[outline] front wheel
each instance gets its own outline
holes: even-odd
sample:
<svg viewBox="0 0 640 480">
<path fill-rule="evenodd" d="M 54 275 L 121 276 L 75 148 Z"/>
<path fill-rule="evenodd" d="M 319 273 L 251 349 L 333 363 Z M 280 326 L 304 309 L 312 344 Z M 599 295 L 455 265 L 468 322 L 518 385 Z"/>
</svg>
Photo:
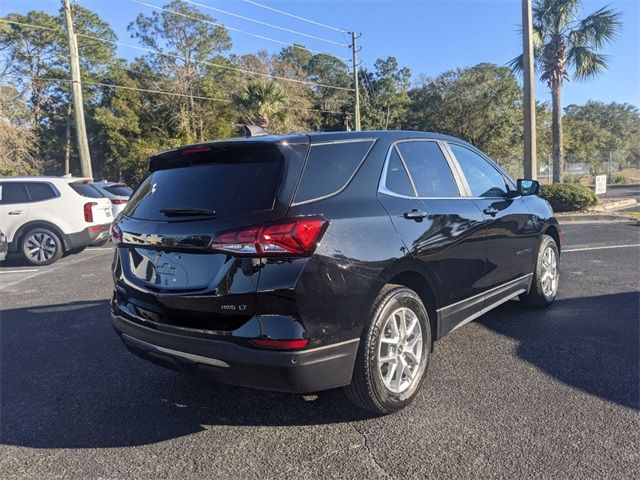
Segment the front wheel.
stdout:
<svg viewBox="0 0 640 480">
<path fill-rule="evenodd" d="M 403 408 L 413 401 L 425 376 L 431 344 L 431 331 L 428 314 L 419 296 L 412 290 L 406 287 L 395 285 L 387 285 L 381 291 L 373 305 L 368 318 L 368 326 L 364 333 L 359 348 L 351 384 L 344 389 L 351 401 L 360 407 L 381 414 L 388 414 Z"/>
<path fill-rule="evenodd" d="M 527 307 L 539 309 L 547 307 L 553 303 L 556 297 L 559 281 L 559 270 L 558 266 L 559 252 L 556 243 L 552 237 L 547 235 L 543 235 L 538 254 L 533 280 L 529 292 L 520 296 L 520 299 Z"/>
</svg>

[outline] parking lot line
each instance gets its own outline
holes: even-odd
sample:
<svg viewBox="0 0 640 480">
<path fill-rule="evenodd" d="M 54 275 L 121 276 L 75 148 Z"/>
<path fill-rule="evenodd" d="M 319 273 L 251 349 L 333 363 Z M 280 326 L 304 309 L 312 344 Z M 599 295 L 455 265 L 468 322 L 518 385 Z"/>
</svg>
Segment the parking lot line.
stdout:
<svg viewBox="0 0 640 480">
<path fill-rule="evenodd" d="M 37 272 L 40 270 L 36 269 L 23 269 L 21 270 L 4 270 L 0 271 L 0 274 L 4 274 L 21 273 Z"/>
<path fill-rule="evenodd" d="M 640 247 L 640 244 L 630 244 L 628 245 L 616 245 L 610 246 L 588 247 L 581 248 L 565 249 L 562 250 L 563 253 L 570 252 L 588 251 L 595 250 L 616 249 L 623 248 Z"/>
</svg>

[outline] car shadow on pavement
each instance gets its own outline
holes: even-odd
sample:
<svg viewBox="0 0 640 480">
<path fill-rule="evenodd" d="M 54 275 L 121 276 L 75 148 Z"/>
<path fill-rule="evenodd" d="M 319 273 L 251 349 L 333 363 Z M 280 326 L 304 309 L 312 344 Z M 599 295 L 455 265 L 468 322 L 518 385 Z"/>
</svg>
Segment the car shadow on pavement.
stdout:
<svg viewBox="0 0 640 480">
<path fill-rule="evenodd" d="M 312 402 L 299 395 L 268 392 L 215 384 L 160 368 L 128 353 L 111 328 L 108 301 L 95 301 L 3 310 L 0 316 L 0 440 L 2 444 L 40 448 L 99 448 L 145 445 L 202 431 L 209 425 L 275 426 L 327 424 L 363 420 L 373 416 L 351 405 L 339 390 L 320 393 Z M 549 310 L 525 311 L 514 301 L 479 319 L 482 325 L 519 342 L 517 355 L 552 377 L 580 390 L 630 408 L 639 409 L 638 293 L 630 293 L 558 300 Z"/>
<path fill-rule="evenodd" d="M 542 310 L 525 310 L 516 302 L 510 302 L 477 320 L 481 324 L 498 333 L 518 340 L 517 356 L 554 378 L 570 386 L 608 401 L 636 410 L 640 409 L 640 292 L 624 293 L 575 298 L 559 299 L 549 308 Z"/>
<path fill-rule="evenodd" d="M 99 448 L 144 445 L 203 431 L 206 425 L 299 425 L 344 422 L 365 419 L 372 416 L 351 405 L 340 390 L 319 393 L 315 400 L 299 395 L 261 391 L 217 384 L 161 368 L 134 356 L 126 350 L 111 327 L 108 301 L 95 301 L 6 310 L 0 313 L 0 440 L 1 444 L 41 448 Z"/>
</svg>

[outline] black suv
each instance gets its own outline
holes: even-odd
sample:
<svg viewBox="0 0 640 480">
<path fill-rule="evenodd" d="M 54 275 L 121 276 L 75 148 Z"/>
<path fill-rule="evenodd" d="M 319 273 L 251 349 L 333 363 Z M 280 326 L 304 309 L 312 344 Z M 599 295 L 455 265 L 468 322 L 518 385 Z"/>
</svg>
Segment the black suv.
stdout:
<svg viewBox="0 0 640 480">
<path fill-rule="evenodd" d="M 307 393 L 344 386 L 349 397 L 361 407 L 386 414 L 405 406 L 414 398 L 424 378 L 434 341 L 515 296 L 525 304 L 539 309 L 553 303 L 557 289 L 561 233 L 549 204 L 537 196 L 538 183 L 527 179 L 515 182 L 479 150 L 457 138 L 421 132 L 374 132 L 370 131 L 266 136 L 198 144 L 164 152 L 151 156 L 149 173 L 111 229 L 117 247 L 113 267 L 115 290 L 112 301 L 113 325 L 127 347 L 137 355 L 169 368 L 206 375 L 220 382 L 266 389 Z"/>
</svg>

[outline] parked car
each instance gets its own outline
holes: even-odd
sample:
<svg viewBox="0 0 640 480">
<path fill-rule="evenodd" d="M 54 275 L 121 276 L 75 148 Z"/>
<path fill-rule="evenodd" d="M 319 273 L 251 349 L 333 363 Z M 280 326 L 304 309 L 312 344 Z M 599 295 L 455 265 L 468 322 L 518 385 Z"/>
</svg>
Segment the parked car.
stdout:
<svg viewBox="0 0 640 480">
<path fill-rule="evenodd" d="M 109 226 L 112 220 L 111 205 L 108 199 L 104 197 L 90 185 L 91 179 L 67 177 L 0 177 L 0 222 L 9 242 L 9 252 L 19 252 L 30 265 L 47 265 L 55 262 L 65 253 L 77 253 L 93 242 L 108 238 Z"/>
<path fill-rule="evenodd" d="M 124 209 L 132 193 L 132 189 L 125 184 L 103 180 L 99 182 L 95 182 L 92 184 L 100 193 L 111 201 L 112 207 L 112 213 L 114 218 Z"/>
<path fill-rule="evenodd" d="M 481 151 L 454 137 L 417 132 L 346 132 L 269 136 L 207 143 L 166 151 L 151 157 L 148 175 L 111 229 L 117 247 L 114 265 L 115 290 L 112 302 L 113 324 L 125 345 L 135 354 L 166 367 L 209 376 L 216 381 L 264 389 L 308 393 L 344 386 L 350 399 L 363 408 L 382 414 L 400 410 L 413 400 L 424 379 L 433 342 L 506 301 L 517 298 L 528 307 L 543 308 L 554 302 L 559 281 L 560 229 L 549 204 L 537 196 L 538 183 L 531 180 L 514 181 Z"/>
<path fill-rule="evenodd" d="M 0 231 L 0 262 L 4 261 L 6 258 L 8 250 L 8 245 L 7 238 L 1 230 Z"/>
</svg>

